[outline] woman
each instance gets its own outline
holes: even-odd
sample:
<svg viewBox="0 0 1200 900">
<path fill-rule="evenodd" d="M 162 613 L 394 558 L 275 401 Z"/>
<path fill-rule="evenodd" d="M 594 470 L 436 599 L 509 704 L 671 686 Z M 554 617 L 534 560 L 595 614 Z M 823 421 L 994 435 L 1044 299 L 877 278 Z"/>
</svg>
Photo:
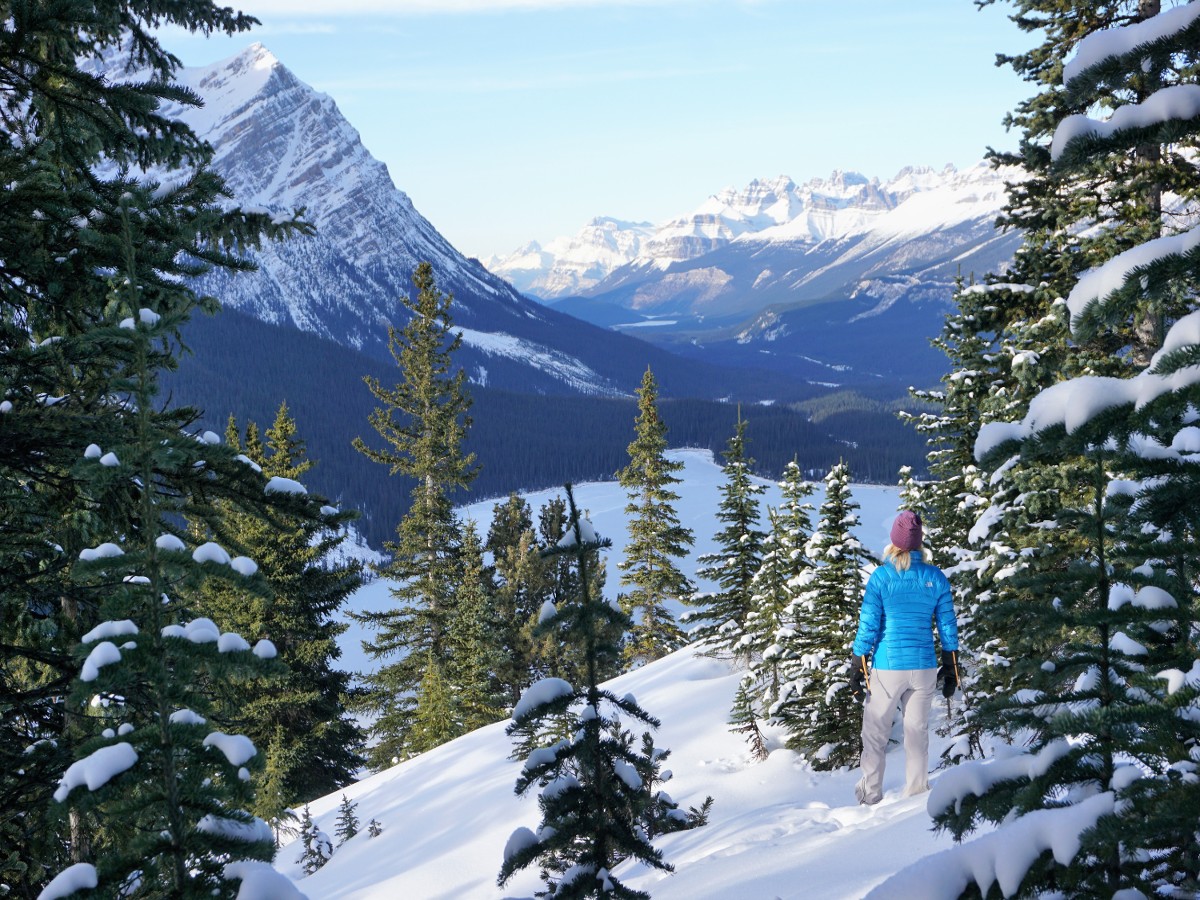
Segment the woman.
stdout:
<svg viewBox="0 0 1200 900">
<path fill-rule="evenodd" d="M 866 693 L 862 730 L 861 778 L 855 789 L 860 804 L 875 804 L 881 800 L 886 748 L 898 706 L 903 713 L 906 766 L 906 797 L 928 791 L 928 719 L 935 688 L 939 682 L 946 698 L 952 695 L 958 683 L 957 666 L 958 635 L 949 582 L 943 573 L 922 556 L 923 529 L 920 517 L 912 511 L 902 511 L 893 524 L 883 563 L 869 577 L 862 604 L 858 629 L 852 649 L 850 686 L 856 697 Z M 938 669 L 930 621 L 936 624 L 942 650 L 942 666 Z M 874 653 L 873 668 L 868 676 L 866 658 Z"/>
</svg>

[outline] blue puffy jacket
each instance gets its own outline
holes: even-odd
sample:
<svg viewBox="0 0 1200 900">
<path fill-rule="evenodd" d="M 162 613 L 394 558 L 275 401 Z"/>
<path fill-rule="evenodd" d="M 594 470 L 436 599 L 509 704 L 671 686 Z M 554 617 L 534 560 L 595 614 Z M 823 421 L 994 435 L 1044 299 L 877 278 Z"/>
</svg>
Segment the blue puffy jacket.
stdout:
<svg viewBox="0 0 1200 900">
<path fill-rule="evenodd" d="M 958 648 L 957 626 L 949 582 L 940 569 L 923 561 L 920 551 L 913 551 L 908 571 L 900 572 L 889 561 L 881 565 L 869 577 L 861 607 L 858 631 L 853 646 L 853 653 L 864 658 L 874 653 L 873 667 L 882 670 L 909 670 L 933 668 L 937 666 L 931 623 L 936 623 L 942 650 L 955 652 Z"/>
</svg>

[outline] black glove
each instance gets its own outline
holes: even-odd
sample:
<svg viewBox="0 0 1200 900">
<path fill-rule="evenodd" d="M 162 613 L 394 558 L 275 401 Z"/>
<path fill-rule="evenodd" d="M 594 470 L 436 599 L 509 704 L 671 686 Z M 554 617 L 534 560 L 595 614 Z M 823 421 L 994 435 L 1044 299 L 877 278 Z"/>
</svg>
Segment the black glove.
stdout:
<svg viewBox="0 0 1200 900">
<path fill-rule="evenodd" d="M 942 650 L 942 664 L 937 671 L 937 684 L 940 688 L 944 697 L 949 698 L 953 695 L 959 684 L 956 655 L 956 651 Z"/>
<path fill-rule="evenodd" d="M 866 663 L 862 656 L 852 655 L 850 661 L 849 688 L 854 698 L 861 701 L 865 695 L 868 683 Z"/>
</svg>

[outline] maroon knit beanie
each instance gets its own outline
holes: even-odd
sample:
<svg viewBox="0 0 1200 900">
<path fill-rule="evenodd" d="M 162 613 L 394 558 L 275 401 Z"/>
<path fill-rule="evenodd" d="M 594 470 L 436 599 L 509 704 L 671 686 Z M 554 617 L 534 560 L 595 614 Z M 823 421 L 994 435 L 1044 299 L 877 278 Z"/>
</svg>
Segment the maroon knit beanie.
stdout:
<svg viewBox="0 0 1200 900">
<path fill-rule="evenodd" d="M 893 524 L 890 533 L 890 542 L 898 549 L 911 551 L 920 549 L 923 539 L 922 521 L 919 515 L 911 511 L 905 510 L 898 515 Z"/>
</svg>

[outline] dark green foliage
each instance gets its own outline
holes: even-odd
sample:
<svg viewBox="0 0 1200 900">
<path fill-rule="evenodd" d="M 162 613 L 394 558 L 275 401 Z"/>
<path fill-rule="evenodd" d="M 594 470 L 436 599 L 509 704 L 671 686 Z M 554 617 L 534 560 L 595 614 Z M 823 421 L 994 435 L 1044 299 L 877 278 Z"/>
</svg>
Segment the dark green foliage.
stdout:
<svg viewBox="0 0 1200 900">
<path fill-rule="evenodd" d="M 111 450 L 134 445 L 131 411 L 120 402 L 174 364 L 178 348 L 168 342 L 196 309 L 215 310 L 215 299 L 196 296 L 183 280 L 214 266 L 233 271 L 250 267 L 241 252 L 265 236 L 297 230 L 294 222 L 275 225 L 267 213 L 246 214 L 227 206 L 223 183 L 209 168 L 209 147 L 159 107 L 166 103 L 195 104 L 195 96 L 172 82 L 176 61 L 155 38 L 156 28 L 178 26 L 192 31 L 237 33 L 255 20 L 201 0 L 164 6 L 139 0 L 118 5 L 74 1 L 9 5 L 0 38 L 0 389 L 5 412 L 0 417 L 0 749 L 0 854 L 4 882 L 15 896 L 31 897 L 67 862 L 84 860 L 111 839 L 79 806 L 64 815 L 49 799 L 57 778 L 93 730 L 64 704 L 78 666 L 70 651 L 113 599 L 109 587 L 74 577 L 79 551 L 116 537 L 131 539 L 142 514 L 138 486 L 129 480 L 132 455 L 109 468 L 83 456 L 89 443 Z M 186 474 L 158 456 L 156 474 L 172 499 L 185 495 L 193 502 L 229 488 L 206 483 L 223 463 L 209 458 L 207 468 Z M 171 444 L 196 413 L 174 407 L 158 411 L 150 428 Z M 101 58 L 150 74 L 147 80 L 133 82 L 114 71 L 102 79 L 94 69 Z M 140 321 L 156 335 L 152 346 L 132 337 Z M 117 593 L 132 605 L 139 588 L 122 586 Z M 149 168 L 161 182 L 136 180 Z M 119 286 L 118 271 L 137 282 Z"/>
<path fill-rule="evenodd" d="M 453 333 L 450 315 L 451 297 L 436 290 L 431 265 L 422 262 L 413 276 L 416 297 L 402 300 L 411 317 L 402 329 L 389 328 L 389 347 L 401 372 L 402 381 L 390 390 L 370 375 L 364 380 L 381 406 L 372 411 L 369 422 L 389 446 L 378 450 L 357 437 L 353 445 L 369 458 L 412 481 L 411 506 L 398 525 L 396 541 L 386 545 L 392 560 L 377 570 L 397 583 L 392 593 L 397 605 L 393 610 L 361 614 L 360 618 L 376 635 L 363 645 L 371 656 L 384 662 L 366 678 L 360 709 L 375 716 L 370 732 L 376 739 L 370 750 L 370 761 L 376 769 L 430 748 L 462 732 L 449 703 L 450 630 L 461 572 L 460 554 L 461 530 L 453 511 L 451 492 L 467 486 L 475 476 L 474 456 L 463 453 L 463 443 L 470 423 L 464 371 L 451 374 L 454 351 L 461 345 L 461 335 Z"/>
<path fill-rule="evenodd" d="M 343 794 L 339 807 L 335 830 L 335 834 L 339 846 L 359 833 L 359 821 L 356 814 L 357 804 L 351 801 Z"/>
<path fill-rule="evenodd" d="M 456 717 L 464 733 L 502 719 L 507 705 L 492 672 L 493 666 L 502 661 L 502 645 L 496 640 L 504 623 L 494 606 L 495 584 L 484 563 L 483 548 L 473 521 L 464 524 L 461 552 L 461 574 L 450 627 L 451 658 L 450 677 L 454 686 Z"/>
<path fill-rule="evenodd" d="M 256 748 L 246 736 L 225 734 L 232 724 L 214 700 L 229 683 L 260 676 L 276 649 L 266 640 L 252 646 L 236 633 L 221 634 L 211 620 L 194 616 L 195 597 L 216 579 L 245 594 L 262 591 L 262 581 L 230 568 L 228 554 L 214 543 L 199 547 L 193 556 L 171 527 L 185 517 L 217 528 L 216 506 L 231 503 L 267 516 L 272 505 L 282 515 L 313 515 L 308 498 L 275 497 L 265 492 L 262 476 L 234 459 L 233 450 L 181 430 L 178 413 L 158 413 L 154 403 L 154 360 L 169 352 L 169 338 L 187 307 L 156 312 L 139 304 L 154 301 L 137 280 L 137 215 L 130 201 L 121 212 L 126 232 L 126 277 L 114 280 L 110 310 L 115 319 L 135 316 L 112 330 L 112 340 L 130 349 L 128 367 L 115 371 L 116 421 L 120 428 L 107 445 L 108 455 L 85 454 L 80 474 L 98 505 L 126 516 L 127 526 L 78 556 L 71 576 L 94 600 L 101 627 L 83 636 L 78 658 L 87 657 L 65 710 L 85 740 L 77 752 L 92 757 L 121 755 L 109 779 L 82 792 L 78 773 L 68 768 L 56 797 L 84 820 L 93 823 L 87 855 L 95 864 L 100 891 L 111 895 L 120 885 L 127 896 L 232 897 L 237 887 L 223 873 L 229 858 L 269 860 L 274 850 L 271 829 L 242 810 L 252 799 L 250 766 L 257 762 Z"/>
<path fill-rule="evenodd" d="M 1160 88 L 1196 82 L 1197 47 L 1185 31 L 1104 60 L 1063 86 L 1063 62 L 1089 33 L 1137 22 L 1160 12 L 1157 0 L 1100 5 L 1054 0 L 1018 0 L 1016 22 L 1043 42 L 1028 54 L 1001 58 L 1040 88 L 1010 119 L 1023 130 L 1020 154 L 1005 159 L 1023 163 L 1033 176 L 1013 190 L 1004 222 L 1026 229 L 1026 241 L 1006 279 L 1029 286 L 1003 304 L 981 310 L 995 317 L 979 336 L 1000 350 L 989 391 L 993 399 L 983 416 L 1006 422 L 1023 418 L 1036 396 L 1040 416 L 1027 418 L 1021 442 L 987 440 L 980 470 L 989 508 L 974 532 L 988 543 L 971 564 L 975 590 L 967 641 L 978 640 L 976 677 L 966 683 L 977 727 L 1021 741 L 1044 761 L 937 811 L 936 822 L 960 838 L 984 821 L 1019 827 L 1022 815 L 1076 804 L 1091 793 L 1114 801 L 1081 836 L 1080 851 L 1066 863 L 1044 854 L 1023 874 L 1020 895 L 1060 892 L 1073 896 L 1110 896 L 1129 889 L 1146 896 L 1193 891 L 1199 879 L 1193 845 L 1200 830 L 1191 775 L 1197 764 L 1196 686 L 1183 676 L 1195 663 L 1196 513 L 1182 498 L 1197 487 L 1182 452 L 1199 396 L 1187 378 L 1160 382 L 1172 361 L 1157 353 L 1171 324 L 1195 308 L 1195 261 L 1159 243 L 1159 261 L 1126 270 L 1103 291 L 1084 296 L 1079 274 L 1180 228 L 1164 201 L 1194 204 L 1200 185 L 1194 122 L 1175 123 L 1163 131 L 1133 129 L 1049 144 L 1056 129 L 1070 114 L 1099 115 L 1144 101 Z M 1167 340 L 1187 356 L 1195 334 L 1186 327 Z M 1071 323 L 1054 298 L 1070 296 L 1076 317 Z M 1140 381 L 1139 402 L 1133 403 L 1130 378 Z M 1029 350 L 1036 366 L 1016 366 Z M 1067 391 L 1077 391 L 1079 402 L 1061 403 Z"/>
<path fill-rule="evenodd" d="M 549 563 L 543 561 L 539 554 L 538 539 L 528 504 L 514 492 L 504 503 L 495 504 L 486 547 L 492 554 L 494 571 L 492 605 L 495 616 L 491 626 L 492 656 L 489 667 L 495 681 L 497 693 L 505 706 L 513 707 L 534 676 L 540 658 L 539 647 L 533 636 L 533 630 L 542 602 L 557 599 L 550 594 Z M 558 541 L 560 525 L 554 524 L 555 533 L 546 537 L 547 541 Z"/>
<path fill-rule="evenodd" d="M 789 689 L 773 712 L 789 730 L 788 746 L 806 755 L 815 769 L 826 769 L 855 764 L 861 748 L 862 707 L 849 688 L 847 663 L 856 631 L 867 569 L 874 563 L 852 532 L 858 526 L 857 506 L 850 493 L 850 470 L 844 463 L 834 467 L 825 480 L 825 498 L 820 510 L 820 521 L 806 549 L 815 566 L 795 605 L 797 627 L 787 668 Z"/>
<path fill-rule="evenodd" d="M 616 475 L 630 498 L 624 510 L 629 516 L 629 541 L 625 549 L 625 559 L 618 565 L 622 572 L 621 586 L 628 589 L 620 595 L 621 607 L 634 620 L 623 652 L 626 666 L 633 668 L 662 657 L 683 645 L 687 640 L 664 603 L 689 598 L 695 589 L 678 567 L 677 560 L 685 557 L 693 541 L 692 531 L 682 526 L 672 504 L 680 498 L 671 486 L 681 481 L 673 474 L 683 469 L 683 463 L 666 459 L 667 429 L 657 409 L 657 382 L 648 368 L 638 395 L 639 411 L 635 426 L 636 436 L 628 448 L 630 463 Z"/>
<path fill-rule="evenodd" d="M 697 577 L 715 583 L 716 590 L 694 594 L 687 602 L 696 608 L 683 616 L 687 623 L 697 623 L 689 635 L 703 644 L 709 653 L 732 656 L 742 662 L 748 661 L 749 651 L 741 642 L 747 618 L 752 609 L 753 580 L 760 568 L 764 533 L 759 527 L 758 496 L 765 490 L 752 479 L 753 459 L 748 458 L 745 451 L 747 422 L 739 416 L 734 435 L 730 439 L 724 455 L 726 480 L 721 489 L 722 498 L 717 518 L 725 527 L 716 535 L 719 551 L 700 557 Z"/>
<path fill-rule="evenodd" d="M 567 720 L 567 733 L 578 737 L 532 750 L 515 785 L 518 796 L 538 787 L 542 824 L 536 835 L 523 827 L 510 838 L 498 881 L 502 886 L 519 870 L 538 862 L 549 889 L 539 896 L 574 898 L 608 896 L 643 900 L 649 895 L 626 887 L 611 872 L 622 860 L 635 859 L 656 869 L 672 870 L 638 824 L 646 807 L 646 786 L 640 772 L 648 763 L 633 749 L 629 733 L 622 734 L 618 716 L 656 729 L 660 723 L 641 708 L 632 696 L 621 698 L 600 687 L 599 672 L 620 657 L 620 644 L 610 636 L 631 624 L 627 616 L 591 591 L 590 560 L 611 542 L 597 536 L 575 506 L 571 486 L 566 486 L 569 528 L 564 538 L 544 552 L 549 556 L 570 557 L 578 570 L 578 589 L 541 622 L 541 628 L 581 647 L 584 664 L 583 678 L 578 687 L 554 678 L 535 684 L 515 711 L 509 735 L 527 733 L 546 720 Z"/>
<path fill-rule="evenodd" d="M 254 560 L 270 591 L 263 597 L 249 599 L 221 584 L 204 591 L 197 606 L 200 612 L 247 636 L 271 636 L 287 672 L 271 681 L 237 684 L 225 699 L 227 717 L 265 752 L 265 768 L 256 785 L 258 797 L 254 812 L 271 822 L 299 801 L 314 799 L 349 784 L 362 764 L 363 735 L 345 707 L 354 693 L 348 674 L 336 668 L 340 653 L 335 639 L 347 628 L 337 617 L 347 597 L 363 583 L 360 563 L 336 563 L 329 559 L 342 538 L 339 526 L 353 518 L 353 513 L 339 513 L 314 494 L 304 517 L 276 515 L 268 521 L 223 504 L 219 539 Z M 279 409 L 263 446 L 255 422 L 247 423 L 243 440 L 233 419 L 227 425 L 226 442 L 266 476 L 299 480 L 315 468 L 285 403 Z"/>
<path fill-rule="evenodd" d="M 333 846 L 327 835 L 318 828 L 312 818 L 308 804 L 305 804 L 300 822 L 300 841 L 302 849 L 296 860 L 301 866 L 305 875 L 312 875 L 326 864 L 332 856 Z"/>
</svg>

